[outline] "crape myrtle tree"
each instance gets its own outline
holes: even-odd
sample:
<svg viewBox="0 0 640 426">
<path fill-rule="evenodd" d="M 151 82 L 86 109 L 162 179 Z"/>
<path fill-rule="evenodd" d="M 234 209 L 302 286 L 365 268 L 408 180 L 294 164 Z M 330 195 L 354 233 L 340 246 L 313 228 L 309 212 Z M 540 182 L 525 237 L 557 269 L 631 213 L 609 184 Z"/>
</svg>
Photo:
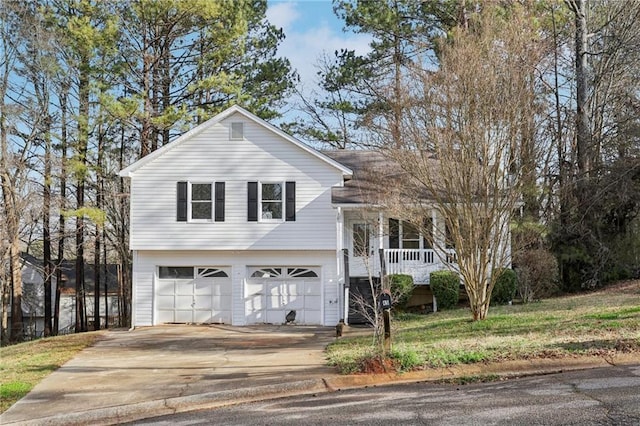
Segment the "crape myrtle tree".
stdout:
<svg viewBox="0 0 640 426">
<path fill-rule="evenodd" d="M 404 178 L 396 180 L 389 194 L 389 210 L 397 210 L 396 217 L 407 217 L 426 235 L 432 235 L 431 229 L 425 229 L 424 217 L 430 217 L 434 208 L 447 224 L 437 231 L 433 243 L 456 248 L 457 270 L 465 284 L 474 321 L 486 318 L 496 277 L 492 272 L 510 263 L 510 217 L 521 204 L 520 148 L 525 138 L 529 144 L 529 127 L 536 114 L 535 103 L 531 102 L 531 71 L 538 62 L 541 48 L 534 21 L 526 8 L 514 5 L 508 8 L 488 5 L 479 11 L 468 15 L 465 24 L 453 28 L 439 47 L 440 67 L 435 71 L 425 67 L 415 66 L 411 68 L 412 83 L 402 95 L 406 113 L 402 116 L 402 137 L 399 144 L 390 132 L 385 133 L 383 125 L 374 128 L 381 137 L 382 151 L 402 168 Z"/>
</svg>

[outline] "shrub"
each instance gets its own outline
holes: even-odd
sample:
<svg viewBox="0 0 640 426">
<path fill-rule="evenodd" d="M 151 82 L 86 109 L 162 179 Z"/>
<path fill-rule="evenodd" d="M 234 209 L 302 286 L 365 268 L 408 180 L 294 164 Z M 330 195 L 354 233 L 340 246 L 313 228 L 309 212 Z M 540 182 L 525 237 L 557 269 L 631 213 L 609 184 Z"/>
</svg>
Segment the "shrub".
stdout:
<svg viewBox="0 0 640 426">
<path fill-rule="evenodd" d="M 509 303 L 515 297 L 517 289 L 517 276 L 514 270 L 507 268 L 495 270 L 497 277 L 491 296 L 491 303 L 504 304 Z"/>
<path fill-rule="evenodd" d="M 558 263 L 554 255 L 550 252 L 544 249 L 534 249 L 530 250 L 525 250 L 514 254 L 513 259 L 514 268 L 518 277 L 518 292 L 523 302 L 527 303 L 537 299 L 551 296 L 558 292 Z"/>
<path fill-rule="evenodd" d="M 459 298 L 460 278 L 455 272 L 449 271 L 435 271 L 430 274 L 430 286 L 437 303 L 438 309 L 449 309 L 454 307 L 458 304 Z"/>
<path fill-rule="evenodd" d="M 413 278 L 411 275 L 401 274 L 389 275 L 390 288 L 392 296 L 393 304 L 400 309 L 404 309 L 411 296 L 414 286 Z"/>
</svg>

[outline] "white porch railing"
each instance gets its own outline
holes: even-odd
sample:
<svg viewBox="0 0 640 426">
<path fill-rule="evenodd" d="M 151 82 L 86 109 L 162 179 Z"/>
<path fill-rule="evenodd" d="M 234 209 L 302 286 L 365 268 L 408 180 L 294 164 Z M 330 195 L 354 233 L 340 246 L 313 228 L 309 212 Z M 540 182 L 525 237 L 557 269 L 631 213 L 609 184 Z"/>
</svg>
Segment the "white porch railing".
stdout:
<svg viewBox="0 0 640 426">
<path fill-rule="evenodd" d="M 453 264 L 457 263 L 457 257 L 454 249 L 447 249 L 440 258 L 433 249 L 384 249 L 384 256 L 386 271 L 387 274 L 405 274 L 412 275 L 415 283 L 428 283 L 430 273 L 437 270 L 446 269 L 449 265 L 444 264 Z"/>
</svg>

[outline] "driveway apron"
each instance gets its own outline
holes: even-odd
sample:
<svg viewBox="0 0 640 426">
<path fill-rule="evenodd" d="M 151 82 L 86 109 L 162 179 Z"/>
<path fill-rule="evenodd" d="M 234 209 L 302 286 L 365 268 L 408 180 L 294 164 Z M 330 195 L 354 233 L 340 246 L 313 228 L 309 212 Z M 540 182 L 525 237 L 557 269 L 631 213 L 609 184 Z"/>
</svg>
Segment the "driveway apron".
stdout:
<svg viewBox="0 0 640 426">
<path fill-rule="evenodd" d="M 138 329 L 131 331 L 110 331 L 92 347 L 87 348 L 36 386 L 31 392 L 2 415 L 1 423 L 20 422 L 78 412 L 200 394 L 280 384 L 309 379 L 318 379 L 335 373 L 334 369 L 327 367 L 323 349 L 334 337 L 333 328 L 296 326 L 262 326 L 234 327 L 222 325 L 166 325 Z"/>
</svg>

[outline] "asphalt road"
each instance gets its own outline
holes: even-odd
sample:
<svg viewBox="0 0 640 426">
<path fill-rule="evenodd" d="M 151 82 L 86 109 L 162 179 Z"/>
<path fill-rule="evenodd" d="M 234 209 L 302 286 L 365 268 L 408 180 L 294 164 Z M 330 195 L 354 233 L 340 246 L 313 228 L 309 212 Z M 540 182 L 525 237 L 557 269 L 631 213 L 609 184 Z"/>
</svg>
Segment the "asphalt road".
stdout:
<svg viewBox="0 0 640 426">
<path fill-rule="evenodd" d="M 380 425 L 640 425 L 640 365 L 596 369 L 486 383 L 462 385 L 423 383 L 376 387 L 286 398 L 217 409 L 155 418 L 133 423 L 137 425 L 302 425 L 336 425 L 355 424 Z"/>
</svg>

